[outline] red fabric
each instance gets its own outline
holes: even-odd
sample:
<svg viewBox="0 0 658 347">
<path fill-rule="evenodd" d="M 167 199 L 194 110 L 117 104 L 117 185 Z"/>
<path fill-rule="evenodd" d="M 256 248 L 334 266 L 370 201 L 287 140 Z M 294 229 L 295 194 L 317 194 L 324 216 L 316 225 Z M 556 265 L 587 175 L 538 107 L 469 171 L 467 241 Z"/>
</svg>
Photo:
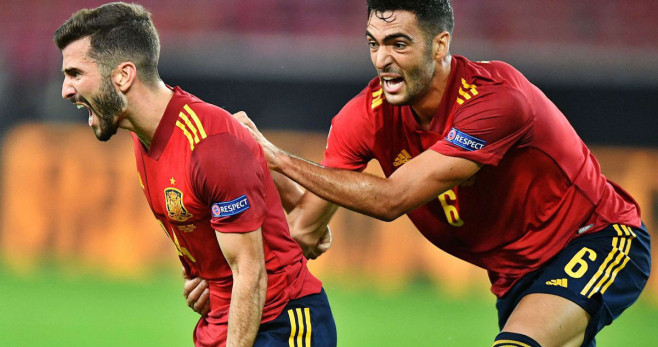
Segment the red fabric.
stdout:
<svg viewBox="0 0 658 347">
<path fill-rule="evenodd" d="M 248 132 L 225 110 L 202 101 L 177 88 L 156 131 L 148 153 L 137 137 L 133 134 L 137 166 L 146 197 L 155 215 L 176 247 L 181 261 L 191 276 L 201 276 L 209 281 L 211 312 L 202 318 L 196 330 L 210 329 L 210 332 L 196 331 L 197 336 L 216 336 L 216 330 L 226 328 L 232 285 L 232 273 L 218 245 L 215 232 L 251 232 L 261 227 L 268 280 L 268 287 L 262 322 L 271 320 L 278 316 L 288 301 L 321 291 L 321 282 L 310 273 L 300 248 L 290 236 L 285 214 L 261 149 Z M 243 195 L 248 199 L 249 208 L 229 216 L 212 216 L 212 206 L 217 203 L 225 203 Z"/>
<path fill-rule="evenodd" d="M 386 176 L 390 176 L 403 162 L 429 149 L 448 156 L 460 157 L 484 164 L 481 170 L 470 179 L 453 189 L 454 196 L 445 196 L 446 209 L 438 199 L 409 212 L 408 216 L 424 236 L 438 247 L 458 257 L 488 270 L 494 294 L 500 297 L 523 275 L 538 268 L 578 235 L 578 229 L 586 227 L 586 232 L 594 232 L 613 222 L 640 227 L 639 208 L 633 199 L 603 176 L 598 163 L 564 116 L 550 100 L 515 69 L 503 62 L 472 62 L 460 56 L 453 56 L 451 76 L 445 93 L 428 131 L 420 129 L 409 106 L 394 106 L 378 100 L 381 88 L 377 77 L 357 96 L 347 104 L 333 120 L 323 165 L 361 171 L 372 158 L 378 160 Z M 484 145 L 479 149 L 465 149 L 450 141 L 452 129 L 476 139 Z M 448 224 L 447 211 L 453 220 L 455 207 L 464 225 L 456 226 Z"/>
</svg>

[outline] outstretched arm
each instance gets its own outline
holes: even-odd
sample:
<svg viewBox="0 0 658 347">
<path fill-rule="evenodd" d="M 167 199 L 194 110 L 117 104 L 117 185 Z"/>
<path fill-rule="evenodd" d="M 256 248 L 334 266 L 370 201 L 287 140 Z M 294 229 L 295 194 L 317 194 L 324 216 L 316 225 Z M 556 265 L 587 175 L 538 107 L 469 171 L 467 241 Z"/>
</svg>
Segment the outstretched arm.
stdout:
<svg viewBox="0 0 658 347">
<path fill-rule="evenodd" d="M 243 112 L 238 119 L 249 128 L 253 136 L 262 146 L 271 169 L 282 173 L 318 196 L 336 204 L 376 218 L 389 221 L 435 198 L 441 193 L 447 191 L 475 174 L 480 169 L 481 164 L 462 158 L 446 156 L 431 150 L 425 151 L 399 168 L 387 179 L 364 173 L 328 168 L 295 156 L 280 149 L 267 140 Z"/>
</svg>

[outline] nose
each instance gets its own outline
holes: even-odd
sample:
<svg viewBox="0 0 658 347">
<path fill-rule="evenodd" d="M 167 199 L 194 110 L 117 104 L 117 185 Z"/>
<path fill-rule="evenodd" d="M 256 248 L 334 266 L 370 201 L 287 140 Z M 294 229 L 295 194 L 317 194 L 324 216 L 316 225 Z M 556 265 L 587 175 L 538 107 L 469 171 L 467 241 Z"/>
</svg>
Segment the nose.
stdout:
<svg viewBox="0 0 658 347">
<path fill-rule="evenodd" d="M 387 66 L 392 63 L 392 57 L 388 48 L 384 45 L 382 45 L 377 50 L 375 54 L 373 64 L 374 62 L 375 67 L 377 70 L 381 70 L 385 68 Z"/>
<path fill-rule="evenodd" d="M 76 92 L 75 88 L 72 86 L 68 77 L 65 77 L 62 86 L 62 98 L 67 99 L 72 98 L 70 97 L 75 96 Z"/>
</svg>

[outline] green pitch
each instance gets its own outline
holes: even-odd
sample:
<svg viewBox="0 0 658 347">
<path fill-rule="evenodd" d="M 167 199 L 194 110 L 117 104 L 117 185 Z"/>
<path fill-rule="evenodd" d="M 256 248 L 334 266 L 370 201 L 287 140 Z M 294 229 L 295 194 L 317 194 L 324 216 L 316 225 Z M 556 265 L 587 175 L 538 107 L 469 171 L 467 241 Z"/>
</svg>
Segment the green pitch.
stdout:
<svg viewBox="0 0 658 347">
<path fill-rule="evenodd" d="M 176 272 L 163 272 L 140 281 L 120 281 L 54 269 L 40 271 L 38 275 L 24 276 L 0 269 L 0 313 L 0 346 L 123 346 L 191 346 L 191 333 L 198 317 L 186 307 L 182 298 L 182 282 Z M 324 282 L 337 321 L 339 346 L 377 347 L 396 346 L 489 346 L 497 331 L 493 297 L 483 291 L 458 298 L 439 293 L 430 285 L 416 284 L 406 289 L 389 293 L 362 283 L 348 283 L 330 278 Z M 658 334 L 654 334 L 654 325 L 658 318 L 658 309 L 641 300 L 618 321 L 600 335 L 598 346 L 658 346 Z"/>
</svg>

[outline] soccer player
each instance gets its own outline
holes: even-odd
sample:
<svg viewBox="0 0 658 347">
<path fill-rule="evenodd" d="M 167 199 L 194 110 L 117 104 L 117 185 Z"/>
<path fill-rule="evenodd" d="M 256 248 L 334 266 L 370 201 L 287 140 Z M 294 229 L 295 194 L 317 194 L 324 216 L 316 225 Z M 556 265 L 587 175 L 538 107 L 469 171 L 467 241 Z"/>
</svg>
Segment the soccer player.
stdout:
<svg viewBox="0 0 658 347">
<path fill-rule="evenodd" d="M 650 241 L 636 202 L 623 190 L 601 174 L 599 164 L 558 108 L 517 70 L 502 61 L 476 62 L 450 53 L 453 24 L 452 6 L 448 0 L 368 0 L 367 43 L 378 75 L 333 118 L 322 166 L 282 151 L 264 138 L 245 114 L 236 114 L 251 130 L 264 149 L 271 169 L 279 171 L 327 201 L 306 192 L 298 208 L 316 212 L 331 209 L 333 203 L 389 222 L 405 213 L 431 243 L 455 256 L 487 270 L 497 302 L 500 330 L 493 346 L 594 346 L 596 333 L 609 324 L 637 299 L 650 273 Z M 376 177 L 361 172 L 372 158 L 379 162 L 387 178 Z"/>
<path fill-rule="evenodd" d="M 140 182 L 147 200 L 160 225 L 174 244 L 187 276 L 203 278 L 208 286 L 209 305 L 196 326 L 193 337 L 196 346 L 308 346 L 336 346 L 336 332 L 333 317 L 321 282 L 308 271 L 301 249 L 290 236 L 285 214 L 261 148 L 242 125 L 223 109 L 204 102 L 179 88 L 165 85 L 159 76 L 157 68 L 160 47 L 158 35 L 148 12 L 138 4 L 110 3 L 97 8 L 79 10 L 55 32 L 54 39 L 63 56 L 62 70 L 64 75 L 61 97 L 89 110 L 88 123 L 99 140 L 107 141 L 121 128 L 131 130 Z"/>
</svg>

